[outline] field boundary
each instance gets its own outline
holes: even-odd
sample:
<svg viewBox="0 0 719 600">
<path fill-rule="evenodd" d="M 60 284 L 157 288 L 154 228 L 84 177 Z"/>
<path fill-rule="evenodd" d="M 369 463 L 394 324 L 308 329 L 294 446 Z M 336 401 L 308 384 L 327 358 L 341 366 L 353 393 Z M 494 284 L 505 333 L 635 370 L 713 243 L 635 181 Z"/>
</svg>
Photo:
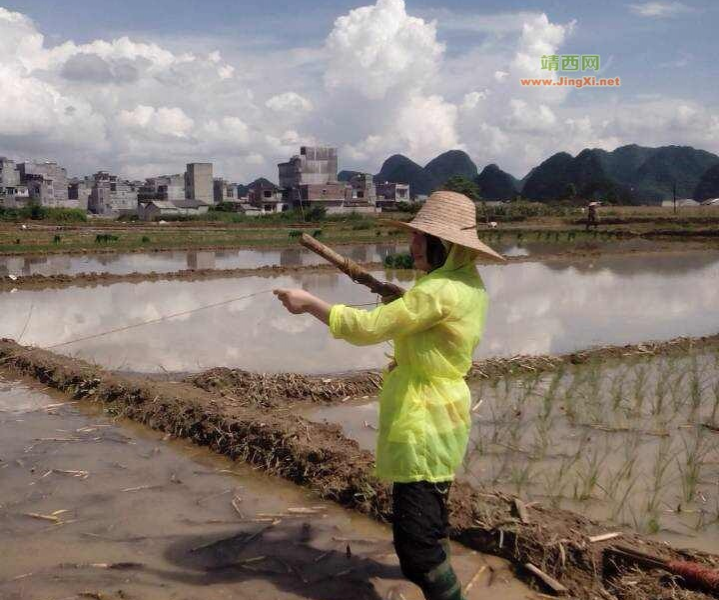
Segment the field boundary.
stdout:
<svg viewBox="0 0 719 600">
<path fill-rule="evenodd" d="M 0 340 L 0 365 L 6 373 L 31 377 L 76 399 L 101 403 L 108 413 L 127 417 L 179 438 L 185 438 L 266 472 L 311 489 L 320 496 L 383 521 L 390 519 L 389 488 L 374 477 L 372 453 L 361 450 L 356 442 L 344 436 L 337 425 L 313 423 L 289 411 L 270 411 L 250 406 L 238 406 L 219 395 L 186 383 L 152 382 L 136 377 L 119 377 L 87 362 L 20 345 L 11 340 Z M 473 488 L 459 481 L 453 487 L 450 504 L 453 537 L 471 548 L 509 558 L 528 581 L 537 581 L 519 566 L 530 562 L 565 585 L 572 595 L 583 600 L 608 599 L 654 600 L 676 598 L 699 600 L 711 597 L 701 592 L 681 590 L 681 596 L 673 594 L 678 588 L 657 570 L 640 571 L 608 558 L 604 550 L 612 545 L 610 540 L 592 541 L 593 537 L 613 531 L 613 527 L 568 511 L 527 504 L 518 516 L 514 499 L 503 494 Z M 716 568 L 719 558 L 705 553 L 680 551 L 627 531 L 622 532 L 622 542 L 669 559 L 690 559 Z"/>
</svg>

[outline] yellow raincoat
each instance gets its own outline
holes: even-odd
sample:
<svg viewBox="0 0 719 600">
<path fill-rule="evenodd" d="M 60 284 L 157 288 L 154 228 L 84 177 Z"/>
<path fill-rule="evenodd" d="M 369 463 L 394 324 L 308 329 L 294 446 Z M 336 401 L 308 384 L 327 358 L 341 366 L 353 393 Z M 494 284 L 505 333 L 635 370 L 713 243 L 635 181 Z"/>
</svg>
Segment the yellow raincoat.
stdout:
<svg viewBox="0 0 719 600">
<path fill-rule="evenodd" d="M 477 252 L 452 244 L 445 265 L 424 276 L 401 298 L 370 311 L 360 310 L 339 304 L 332 307 L 329 317 L 330 330 L 333 336 L 356 345 L 368 345 L 394 339 L 396 368 L 385 372 L 380 399 L 380 414 L 376 456 L 376 475 L 391 482 L 435 481 L 451 481 L 465 454 L 470 428 L 470 392 L 464 378 L 472 363 L 472 355 L 481 338 L 484 327 L 488 297 L 474 263 Z"/>
</svg>

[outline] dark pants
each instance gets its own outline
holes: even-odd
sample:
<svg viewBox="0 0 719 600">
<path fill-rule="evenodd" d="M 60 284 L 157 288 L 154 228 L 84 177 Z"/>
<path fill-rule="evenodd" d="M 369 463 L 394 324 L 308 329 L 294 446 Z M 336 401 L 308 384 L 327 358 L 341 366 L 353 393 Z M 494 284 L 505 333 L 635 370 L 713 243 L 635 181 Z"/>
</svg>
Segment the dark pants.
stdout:
<svg viewBox="0 0 719 600">
<path fill-rule="evenodd" d="M 394 543 L 402 571 L 406 578 L 422 588 L 427 598 L 453 598 L 461 596 L 444 595 L 455 587 L 456 578 L 449 564 L 447 537 L 449 528 L 447 504 L 451 483 L 433 483 L 423 481 L 410 483 L 393 483 L 393 527 Z M 437 573 L 441 574 L 442 594 L 437 595 L 432 588 L 436 588 L 440 583 L 437 579 Z"/>
</svg>

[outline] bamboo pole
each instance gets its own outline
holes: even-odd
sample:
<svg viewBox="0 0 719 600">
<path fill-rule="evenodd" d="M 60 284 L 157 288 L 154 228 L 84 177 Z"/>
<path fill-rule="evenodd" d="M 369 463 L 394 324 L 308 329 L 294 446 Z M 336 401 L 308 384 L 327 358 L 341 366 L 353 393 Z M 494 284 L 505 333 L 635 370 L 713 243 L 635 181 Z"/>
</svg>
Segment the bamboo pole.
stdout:
<svg viewBox="0 0 719 600">
<path fill-rule="evenodd" d="M 308 234 L 303 233 L 300 239 L 300 244 L 322 257 L 347 275 L 356 283 L 366 286 L 373 292 L 381 296 L 384 302 L 389 302 L 402 296 L 405 292 L 404 288 L 394 284 L 380 281 L 373 276 L 354 261 L 341 255 Z"/>
</svg>

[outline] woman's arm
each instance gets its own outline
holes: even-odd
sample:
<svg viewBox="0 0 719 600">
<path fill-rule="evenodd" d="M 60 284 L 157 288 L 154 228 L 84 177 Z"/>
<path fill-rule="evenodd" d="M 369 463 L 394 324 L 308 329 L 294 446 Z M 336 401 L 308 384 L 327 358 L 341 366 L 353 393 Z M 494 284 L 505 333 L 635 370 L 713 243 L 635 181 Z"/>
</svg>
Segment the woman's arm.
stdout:
<svg viewBox="0 0 719 600">
<path fill-rule="evenodd" d="M 319 298 L 302 289 L 288 289 L 282 288 L 273 290 L 273 292 L 282 303 L 287 310 L 293 314 L 298 314 L 309 313 L 325 324 L 329 324 L 329 314 L 331 309 L 331 305 Z"/>
</svg>

